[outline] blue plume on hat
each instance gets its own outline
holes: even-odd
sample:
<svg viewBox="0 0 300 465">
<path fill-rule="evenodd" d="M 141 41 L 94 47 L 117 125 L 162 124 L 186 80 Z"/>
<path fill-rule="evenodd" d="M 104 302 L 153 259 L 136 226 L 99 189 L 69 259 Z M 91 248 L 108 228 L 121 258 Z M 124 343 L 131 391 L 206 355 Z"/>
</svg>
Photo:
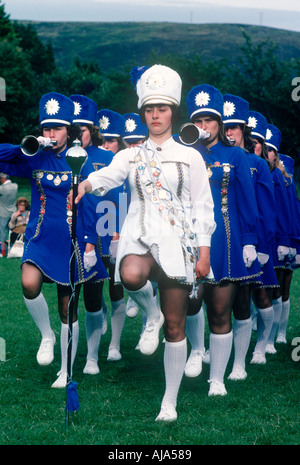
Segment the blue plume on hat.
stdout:
<svg viewBox="0 0 300 465">
<path fill-rule="evenodd" d="M 41 126 L 46 127 L 67 125 L 71 125 L 73 120 L 74 110 L 74 105 L 73 101 L 69 98 L 59 93 L 54 92 L 50 92 L 42 96 L 39 103 L 39 121 Z"/>
<path fill-rule="evenodd" d="M 223 114 L 223 108 L 224 102 L 223 97 L 219 90 L 212 86 L 206 84 L 202 84 L 194 87 L 188 94 L 186 101 L 188 112 L 190 120 L 199 113 L 216 115 L 222 118 Z"/>
<path fill-rule="evenodd" d="M 260 113 L 255 111 L 249 111 L 248 126 L 252 127 L 251 128 L 251 135 L 254 136 L 264 139 L 266 138 L 267 129 L 268 125 L 266 118 Z"/>
<path fill-rule="evenodd" d="M 130 75 L 131 76 L 130 80 L 134 87 L 135 89 L 136 87 L 137 81 L 138 81 L 143 73 L 148 69 L 149 69 L 149 66 L 143 66 L 141 67 L 133 67 L 131 72 Z"/>
<path fill-rule="evenodd" d="M 280 145 L 281 141 L 281 133 L 279 129 L 275 126 L 271 124 L 268 124 L 266 135 L 266 145 L 274 149 L 278 152 L 279 150 Z"/>
<path fill-rule="evenodd" d="M 147 135 L 147 125 L 143 123 L 142 122 L 140 115 L 136 113 L 127 113 L 122 116 L 125 118 L 125 130 L 124 134 L 123 139 L 129 141 L 138 141 L 136 140 L 144 139 Z"/>
<path fill-rule="evenodd" d="M 95 124 L 97 119 L 97 114 L 98 108 L 96 103 L 91 99 L 85 96 L 76 94 L 70 96 L 70 98 L 74 103 L 74 114 L 73 123 L 82 124 Z"/>
<path fill-rule="evenodd" d="M 120 114 L 108 109 L 104 109 L 97 112 L 97 119 L 100 132 L 104 137 L 108 138 L 123 137 L 125 130 L 125 118 Z"/>
<path fill-rule="evenodd" d="M 226 94 L 222 96 L 224 101 L 223 114 L 223 121 L 225 125 L 236 124 L 242 123 L 243 124 L 247 124 L 249 115 L 249 103 L 242 98 L 231 94 Z"/>
</svg>

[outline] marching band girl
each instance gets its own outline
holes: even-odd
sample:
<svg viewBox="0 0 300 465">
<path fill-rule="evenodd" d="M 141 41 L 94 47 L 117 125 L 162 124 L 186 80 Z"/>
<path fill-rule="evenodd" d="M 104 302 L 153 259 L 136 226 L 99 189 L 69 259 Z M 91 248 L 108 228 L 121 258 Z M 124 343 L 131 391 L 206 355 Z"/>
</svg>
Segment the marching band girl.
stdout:
<svg viewBox="0 0 300 465">
<path fill-rule="evenodd" d="M 72 173 L 65 157 L 68 148 L 74 113 L 74 102 L 62 94 L 52 92 L 42 96 L 39 106 L 42 135 L 40 141 L 43 146 L 48 143 L 49 147 L 42 149 L 34 156 L 27 156 L 22 153 L 20 146 L 5 144 L 0 145 L 0 165 L 3 170 L 14 176 L 28 177 L 31 183 L 31 209 L 29 222 L 26 228 L 24 252 L 21 264 L 21 280 L 25 303 L 42 336 L 42 340 L 37 355 L 37 360 L 40 365 L 47 365 L 52 362 L 54 355 L 55 334 L 51 327 L 47 302 L 42 293 L 43 282 L 51 282 L 57 285 L 59 315 L 61 320 L 61 369 L 52 387 L 61 388 L 66 386 L 67 380 L 68 307 L 71 290 L 69 275 L 71 246 L 72 211 L 68 198 L 72 185 Z M 103 281 L 108 276 L 99 256 L 94 268 L 88 271 L 84 267 L 84 256 L 85 252 L 83 212 L 80 205 L 78 209 L 76 255 L 75 285 L 90 281 Z M 76 354 L 79 332 L 77 313 L 74 313 L 72 344 L 72 364 Z"/>
<path fill-rule="evenodd" d="M 176 405 L 178 392 L 186 361 L 185 318 L 189 294 L 194 280 L 194 271 L 200 279 L 206 276 L 210 273 L 210 246 L 211 236 L 215 228 L 212 197 L 203 161 L 196 151 L 176 143 L 172 137 L 172 124 L 179 108 L 181 93 L 181 80 L 178 74 L 170 68 L 160 65 L 155 65 L 150 68 L 135 69 L 132 77 L 139 97 L 138 106 L 141 115 L 148 127 L 149 137 L 142 147 L 135 147 L 119 152 L 109 166 L 88 176 L 88 180 L 79 185 L 77 202 L 85 194 L 91 192 L 102 194 L 119 185 L 128 177 L 131 193 L 131 201 L 128 213 L 121 232 L 116 260 L 116 282 L 121 282 L 128 293 L 147 313 L 147 323 L 140 341 L 140 352 L 151 355 L 158 346 L 159 329 L 165 319 L 164 328 L 165 341 L 164 350 L 164 363 L 166 388 L 157 420 L 170 421 L 177 419 Z M 152 279 L 158 282 L 162 315 L 153 294 Z"/>
</svg>

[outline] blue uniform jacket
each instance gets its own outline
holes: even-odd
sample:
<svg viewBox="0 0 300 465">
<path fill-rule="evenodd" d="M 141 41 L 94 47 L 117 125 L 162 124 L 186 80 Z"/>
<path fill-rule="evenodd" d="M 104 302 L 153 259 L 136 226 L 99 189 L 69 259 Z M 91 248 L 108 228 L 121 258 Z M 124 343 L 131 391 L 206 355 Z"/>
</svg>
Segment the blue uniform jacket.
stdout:
<svg viewBox="0 0 300 465">
<path fill-rule="evenodd" d="M 73 176 L 65 157 L 67 149 L 57 155 L 53 150 L 40 150 L 37 155 L 30 157 L 23 155 L 19 147 L 9 144 L 0 144 L 0 170 L 12 176 L 25 177 L 29 179 L 31 184 L 31 205 L 30 218 L 25 233 L 25 246 L 21 264 L 27 262 L 33 264 L 42 272 L 44 280 L 64 285 L 70 285 L 69 271 L 70 267 L 71 239 L 72 229 L 72 212 L 68 197 L 73 184 Z M 76 262 L 75 271 L 75 283 L 82 283 L 89 280 L 98 281 L 108 278 L 106 270 L 99 255 L 95 267 L 88 273 L 84 270 L 83 261 L 83 256 L 85 248 L 84 237 L 84 212 L 83 205 L 79 205 L 77 219 L 77 239 L 75 249 Z M 89 159 L 84 167 L 88 170 Z"/>
</svg>

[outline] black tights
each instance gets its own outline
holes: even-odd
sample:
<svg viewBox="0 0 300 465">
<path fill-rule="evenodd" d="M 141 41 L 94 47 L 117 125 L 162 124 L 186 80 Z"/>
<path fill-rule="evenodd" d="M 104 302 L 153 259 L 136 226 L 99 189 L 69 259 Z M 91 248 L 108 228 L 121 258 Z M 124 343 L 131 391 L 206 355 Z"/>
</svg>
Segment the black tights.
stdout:
<svg viewBox="0 0 300 465">
<path fill-rule="evenodd" d="M 209 328 L 212 333 L 219 334 L 225 334 L 231 332 L 231 311 L 239 288 L 239 284 L 228 282 L 220 285 L 200 284 L 198 291 L 198 298 L 190 300 L 188 310 L 188 314 L 191 315 L 195 314 L 200 310 L 202 303 L 203 299 L 207 307 L 207 313 Z"/>
</svg>

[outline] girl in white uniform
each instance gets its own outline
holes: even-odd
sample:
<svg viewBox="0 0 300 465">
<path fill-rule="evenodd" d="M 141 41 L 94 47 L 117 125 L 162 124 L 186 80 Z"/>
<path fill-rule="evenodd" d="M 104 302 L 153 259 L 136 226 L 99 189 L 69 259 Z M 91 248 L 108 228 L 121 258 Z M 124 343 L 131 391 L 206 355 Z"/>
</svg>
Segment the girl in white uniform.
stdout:
<svg viewBox="0 0 300 465">
<path fill-rule="evenodd" d="M 172 123 L 180 103 L 181 91 L 181 80 L 178 74 L 169 68 L 161 65 L 156 65 L 150 68 L 135 69 L 135 80 L 137 93 L 139 98 L 138 107 L 148 127 L 149 137 L 142 146 L 126 149 L 118 153 L 109 166 L 89 175 L 88 179 L 79 185 L 77 203 L 84 194 L 91 192 L 97 195 L 103 195 L 109 190 L 121 184 L 128 178 L 131 194 L 131 203 L 120 236 L 116 260 L 116 283 L 121 281 L 129 296 L 147 311 L 147 323 L 140 341 L 140 351 L 145 354 L 152 354 L 158 346 L 159 329 L 165 320 L 164 333 L 165 338 L 164 361 L 166 388 L 157 420 L 172 421 L 177 419 L 176 405 L 178 392 L 186 361 L 187 347 L 185 335 L 185 322 L 188 299 L 195 277 L 203 278 L 210 274 L 210 248 L 211 236 L 215 228 L 212 197 L 204 163 L 198 152 L 191 148 L 176 143 L 172 137 Z M 150 280 L 157 280 L 159 288 L 162 314 L 158 308 Z"/>
</svg>

